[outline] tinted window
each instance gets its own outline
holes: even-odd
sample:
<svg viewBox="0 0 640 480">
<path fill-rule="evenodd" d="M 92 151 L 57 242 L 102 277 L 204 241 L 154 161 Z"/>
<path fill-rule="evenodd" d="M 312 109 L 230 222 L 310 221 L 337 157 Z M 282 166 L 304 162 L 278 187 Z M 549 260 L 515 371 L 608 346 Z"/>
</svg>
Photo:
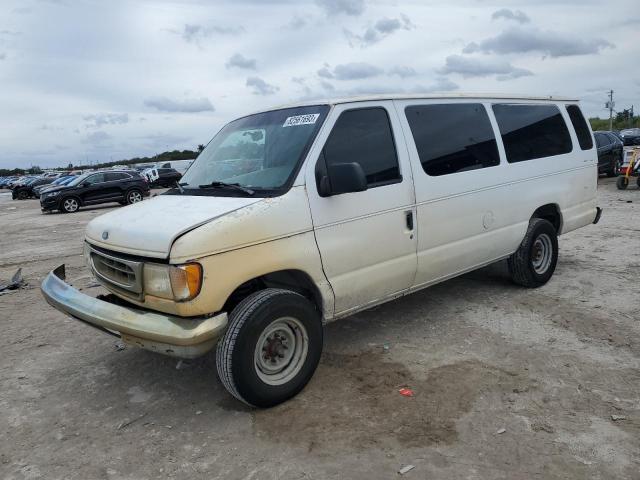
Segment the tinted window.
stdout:
<svg viewBox="0 0 640 480">
<path fill-rule="evenodd" d="M 104 182 L 105 180 L 104 181 L 105 174 L 101 173 L 97 173 L 92 175 L 87 178 L 86 178 L 85 182 L 89 184 L 94 184 Z"/>
<path fill-rule="evenodd" d="M 581 148 L 583 150 L 589 150 L 593 147 L 593 143 L 589 128 L 585 119 L 580 109 L 577 105 L 567 105 L 566 108 L 575 131 Z"/>
<path fill-rule="evenodd" d="M 612 143 L 611 140 L 606 134 L 602 133 L 595 133 L 594 135 L 596 139 L 597 146 L 598 148 L 602 147 L 607 146 Z"/>
<path fill-rule="evenodd" d="M 499 155 L 494 133 L 484 106 L 480 104 L 440 104 L 407 107 L 405 111 L 424 171 L 429 175 L 436 176 L 495 166 L 499 164 Z"/>
<path fill-rule="evenodd" d="M 105 181 L 109 181 L 122 180 L 130 177 L 126 174 L 121 172 L 111 172 L 105 174 Z"/>
<path fill-rule="evenodd" d="M 368 108 L 343 112 L 338 119 L 323 149 L 323 154 L 327 165 L 356 162 L 360 164 L 366 176 L 368 186 L 374 186 L 382 184 L 391 183 L 401 180 L 396 151 L 388 116 L 386 110 L 382 108 Z"/>
<path fill-rule="evenodd" d="M 559 110 L 555 105 L 494 104 L 493 108 L 499 127 L 506 152 L 507 160 L 511 163 L 569 153 L 572 149 L 570 134 Z"/>
</svg>

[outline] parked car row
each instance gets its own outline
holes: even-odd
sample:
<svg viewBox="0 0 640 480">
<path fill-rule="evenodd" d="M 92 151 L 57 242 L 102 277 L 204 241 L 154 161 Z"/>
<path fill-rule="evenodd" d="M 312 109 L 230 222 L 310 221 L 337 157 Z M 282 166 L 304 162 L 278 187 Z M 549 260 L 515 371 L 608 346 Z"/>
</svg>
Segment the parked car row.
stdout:
<svg viewBox="0 0 640 480">
<path fill-rule="evenodd" d="M 134 170 L 108 170 L 85 173 L 81 175 L 72 175 L 63 173 L 0 178 L 0 188 L 7 188 L 12 190 L 12 199 L 17 200 L 25 200 L 31 198 L 38 198 L 43 212 L 57 210 L 64 213 L 73 213 L 83 206 L 114 202 L 118 202 L 124 205 L 138 202 L 150 194 L 150 185 L 147 178 Z"/>
</svg>

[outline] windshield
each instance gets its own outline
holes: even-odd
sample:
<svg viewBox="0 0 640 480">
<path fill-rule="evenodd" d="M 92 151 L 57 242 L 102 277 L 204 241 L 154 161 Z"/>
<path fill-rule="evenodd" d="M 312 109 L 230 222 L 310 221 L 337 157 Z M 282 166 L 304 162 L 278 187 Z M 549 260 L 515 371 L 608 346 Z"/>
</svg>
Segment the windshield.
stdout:
<svg viewBox="0 0 640 480">
<path fill-rule="evenodd" d="M 218 183 L 239 185 L 256 192 L 279 190 L 286 188 L 297 172 L 302 159 L 313 141 L 328 112 L 328 105 L 319 105 L 278 110 L 251 115 L 234 121 L 225 126 L 211 141 L 181 179 L 185 193 Z M 240 190 L 224 189 L 225 194 L 243 194 Z M 217 194 L 224 188 L 212 190 Z"/>
</svg>

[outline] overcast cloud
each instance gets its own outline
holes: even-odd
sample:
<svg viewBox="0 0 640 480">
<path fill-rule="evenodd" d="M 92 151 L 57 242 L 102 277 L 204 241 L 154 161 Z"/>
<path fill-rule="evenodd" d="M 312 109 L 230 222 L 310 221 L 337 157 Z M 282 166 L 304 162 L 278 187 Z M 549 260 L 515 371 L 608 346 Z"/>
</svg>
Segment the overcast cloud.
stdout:
<svg viewBox="0 0 640 480">
<path fill-rule="evenodd" d="M 640 77 L 638 31 L 637 0 L 619 0 L 608 2 L 565 0 L 515 0 L 505 3 L 494 0 L 423 1 L 383 0 L 202 0 L 82 0 L 3 0 L 0 16 L 0 146 L 0 167 L 56 166 L 151 155 L 169 149 L 192 149 L 208 140 L 227 122 L 251 111 L 296 101 L 372 93 L 490 92 L 541 95 L 567 95 L 581 98 L 586 114 L 605 116 L 606 91 L 613 88 L 618 109 L 640 104 Z"/>
</svg>

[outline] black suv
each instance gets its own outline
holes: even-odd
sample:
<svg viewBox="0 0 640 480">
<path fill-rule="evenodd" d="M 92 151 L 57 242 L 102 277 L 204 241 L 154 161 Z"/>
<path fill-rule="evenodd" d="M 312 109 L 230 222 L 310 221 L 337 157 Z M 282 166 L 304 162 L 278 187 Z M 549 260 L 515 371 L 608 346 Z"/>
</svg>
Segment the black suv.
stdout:
<svg viewBox="0 0 640 480">
<path fill-rule="evenodd" d="M 623 145 L 617 136 L 607 131 L 595 131 L 594 136 L 596 141 L 598 158 L 598 173 L 606 173 L 610 178 L 618 175 L 620 166 L 622 165 L 623 157 Z"/>
<path fill-rule="evenodd" d="M 183 175 L 176 170 L 172 168 L 158 168 L 157 170 L 159 178 L 152 183 L 152 186 L 157 187 L 171 187 L 175 186 L 175 183 L 181 179 L 182 176 Z"/>
<path fill-rule="evenodd" d="M 111 170 L 109 171 L 93 172 L 81 175 L 66 185 L 61 185 L 42 194 L 40 198 L 41 207 L 43 211 L 58 210 L 65 213 L 75 212 L 82 206 L 113 202 L 118 202 L 124 205 L 142 201 L 143 197 L 149 195 L 149 186 L 146 180 L 135 171 L 119 171 Z"/>
</svg>

